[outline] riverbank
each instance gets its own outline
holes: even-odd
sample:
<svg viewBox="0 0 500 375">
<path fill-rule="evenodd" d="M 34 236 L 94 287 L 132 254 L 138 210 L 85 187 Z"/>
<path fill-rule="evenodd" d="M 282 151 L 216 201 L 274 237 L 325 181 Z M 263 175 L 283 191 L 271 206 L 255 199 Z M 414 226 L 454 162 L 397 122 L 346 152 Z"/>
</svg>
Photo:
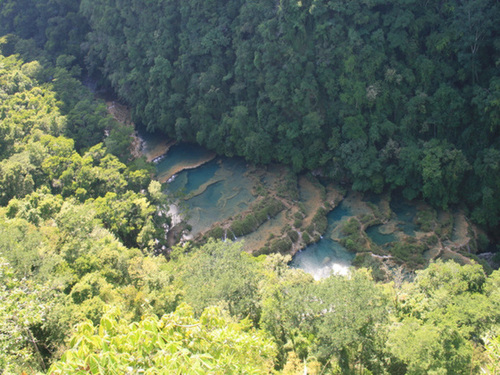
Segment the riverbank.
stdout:
<svg viewBox="0 0 500 375">
<path fill-rule="evenodd" d="M 148 161 L 155 161 L 158 172 L 156 177 L 161 183 L 171 182 L 175 177 L 183 180 L 176 185 L 191 187 L 179 199 L 190 207 L 187 217 L 174 208 L 175 224 L 169 239 L 170 247 L 180 241 L 192 240 L 196 243 L 202 243 L 210 237 L 245 241 L 245 250 L 254 255 L 280 252 L 293 256 L 314 244 L 329 241 L 326 245 L 352 254 L 354 266 L 371 268 L 382 279 L 387 269 L 402 267 L 411 270 L 425 267 L 430 262 L 440 259 L 452 259 L 463 264 L 477 258 L 479 230 L 469 223 L 463 212 L 439 212 L 421 202 L 416 204 L 399 202 L 400 198 L 392 198 L 386 195 L 368 198 L 359 193 L 346 192 L 332 184 L 324 185 L 312 174 L 296 176 L 285 166 L 273 165 L 258 167 L 240 163 L 238 173 L 222 157 L 208 169 L 212 171 L 203 178 L 203 166 L 216 158 L 216 154 L 205 150 L 195 145 L 177 145 L 171 141 L 157 137 L 149 141 L 135 134 L 132 155 L 145 156 Z M 115 119 L 127 125 L 133 125 L 126 107 L 115 102 L 108 102 L 108 109 Z M 329 217 L 340 209 L 349 213 L 334 220 L 335 225 L 331 226 Z M 335 255 L 326 255 L 324 262 L 329 263 Z M 191 186 L 196 179 L 197 185 Z"/>
<path fill-rule="evenodd" d="M 169 169 L 165 172 L 157 174 L 157 178 L 161 183 L 165 183 L 169 181 L 172 177 L 183 171 L 197 168 L 209 162 L 217 156 L 214 152 L 210 152 L 206 154 L 195 160 L 184 162 L 186 163 L 180 163 Z M 168 155 L 168 148 L 166 152 Z"/>
</svg>

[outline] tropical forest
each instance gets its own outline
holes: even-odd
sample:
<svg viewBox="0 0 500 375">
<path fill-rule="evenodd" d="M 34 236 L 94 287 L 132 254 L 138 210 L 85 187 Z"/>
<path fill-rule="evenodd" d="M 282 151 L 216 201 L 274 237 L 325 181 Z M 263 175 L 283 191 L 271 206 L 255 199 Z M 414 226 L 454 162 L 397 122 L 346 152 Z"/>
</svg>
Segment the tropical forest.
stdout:
<svg viewBox="0 0 500 375">
<path fill-rule="evenodd" d="M 0 375 L 147 374 L 405 375 L 500 374 L 500 1 L 493 0 L 0 0 Z"/>
</svg>

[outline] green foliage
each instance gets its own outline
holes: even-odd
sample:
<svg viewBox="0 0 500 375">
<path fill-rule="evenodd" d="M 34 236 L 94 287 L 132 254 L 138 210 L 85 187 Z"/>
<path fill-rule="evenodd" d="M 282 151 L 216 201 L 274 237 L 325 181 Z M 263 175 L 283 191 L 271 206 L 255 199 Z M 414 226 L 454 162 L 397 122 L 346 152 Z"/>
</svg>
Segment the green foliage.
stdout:
<svg viewBox="0 0 500 375">
<path fill-rule="evenodd" d="M 436 226 L 437 216 L 436 211 L 430 208 L 426 208 L 428 209 L 418 210 L 415 220 L 416 224 L 418 224 L 420 228 L 420 230 L 424 232 L 428 232 L 434 229 L 435 224 Z"/>
<path fill-rule="evenodd" d="M 413 243 L 410 241 L 397 241 L 392 244 L 388 250 L 392 256 L 393 256 L 410 267 L 414 269 L 420 268 L 427 263 L 423 256 L 424 251 L 427 250 L 427 246 L 425 244 L 417 243 Z"/>
<path fill-rule="evenodd" d="M 312 241 L 308 233 L 307 232 L 303 232 L 302 235 L 302 237 L 304 241 L 306 244 L 310 244 Z"/>
<path fill-rule="evenodd" d="M 299 233 L 298 235 L 297 231 L 291 229 L 287 231 L 287 233 L 288 237 L 292 240 L 291 241 L 295 243 L 299 238 Z"/>
<path fill-rule="evenodd" d="M 230 231 L 237 237 L 244 235 L 252 232 L 256 230 L 260 224 L 256 218 L 254 214 L 249 214 L 240 220 L 236 220 L 231 223 Z"/>
<path fill-rule="evenodd" d="M 239 237 L 250 233 L 254 231 L 262 224 L 269 219 L 274 217 L 283 210 L 284 206 L 282 202 L 272 197 L 267 197 L 257 203 L 252 209 L 250 213 L 240 219 L 233 220 L 230 227 L 231 233 L 235 236 Z"/>
<path fill-rule="evenodd" d="M 292 241 L 291 239 L 287 237 L 288 238 L 281 238 L 273 240 L 270 245 L 270 251 L 273 253 L 279 253 L 284 254 L 288 252 L 292 247 Z"/>
<path fill-rule="evenodd" d="M 326 230 L 328 225 L 327 216 L 326 218 L 327 212 L 325 209 L 321 208 L 316 212 L 312 220 L 312 224 L 315 226 L 315 230 L 319 233 L 323 234 Z"/>
<path fill-rule="evenodd" d="M 14 269 L 5 259 L 0 257 L 0 361 L 0 365 L 3 371 L 9 374 L 19 373 L 28 369 L 34 371 L 44 369 L 44 360 L 40 351 L 45 349 L 38 341 L 32 331 L 43 324 L 48 312 L 52 307 L 56 300 L 48 288 L 38 285 L 32 281 L 16 278 Z"/>
<path fill-rule="evenodd" d="M 384 321 L 384 298 L 375 284 L 365 272 L 356 272 L 349 278 L 333 276 L 315 283 L 311 277 L 291 269 L 282 269 L 283 261 L 276 254 L 269 258 L 267 267 L 275 270 L 264 289 L 261 326 L 272 333 L 278 343 L 293 350 L 301 359 L 313 355 L 324 363 L 340 363 L 344 373 L 348 373 L 362 357 L 364 366 L 371 366 L 370 362 L 377 363 L 376 343 L 380 328 Z"/>
<path fill-rule="evenodd" d="M 302 271 L 288 268 L 289 258 L 278 254 L 253 258 L 244 253 L 244 244 L 210 242 L 198 249 L 174 248 L 170 261 L 149 255 L 163 253 L 171 223 L 166 214 L 167 201 L 142 160 L 127 168 L 131 128 L 119 125 L 105 114 L 105 106 L 78 82 L 84 62 L 86 72 L 107 80 L 120 97 L 132 105 L 134 119 L 181 140 L 197 141 L 221 154 L 242 156 L 255 163 L 281 162 L 291 166 L 281 182 L 280 195 L 298 200 L 296 172 L 316 169 L 362 192 L 400 189 L 406 198 L 423 197 L 438 208 L 462 202 L 469 204 L 474 220 L 494 231 L 500 219 L 499 81 L 499 2 L 478 0 L 456 3 L 385 2 L 255 1 L 111 2 L 102 0 L 0 1 L 0 34 L 17 33 L 1 40 L 0 79 L 0 366 L 7 373 L 44 371 L 55 360 L 48 373 L 137 373 L 270 373 L 276 369 L 303 371 L 300 360 L 325 373 L 459 374 L 497 371 L 500 298 L 500 272 L 486 276 L 479 266 L 437 262 L 418 272 L 414 281 L 375 284 L 365 270 L 316 281 Z M 242 235 L 283 210 L 281 201 L 267 198 L 246 217 L 235 220 L 233 229 Z M 425 248 L 410 242 L 395 244 L 390 250 L 395 259 L 421 267 Z M 344 246 L 358 252 L 367 244 L 359 221 L 351 220 L 344 229 Z M 433 228 L 444 238 L 450 235 L 452 221 L 436 225 L 434 213 L 422 212 L 417 219 L 422 228 Z M 298 234 L 291 230 L 275 237 L 263 251 L 287 252 Z M 327 225 L 322 212 L 301 236 L 306 243 Z M 372 268 L 376 278 L 382 278 L 370 254 L 364 253 L 354 263 Z M 59 358 L 72 331 L 71 348 Z M 182 301 L 192 304 L 194 316 Z M 224 306 L 229 315 L 211 305 Z"/>
<path fill-rule="evenodd" d="M 95 326 L 90 322 L 84 322 L 79 325 L 70 342 L 70 349 L 65 352 L 60 360 L 51 366 L 47 373 L 56 374 L 76 373 L 83 371 L 93 373 L 121 374 L 133 371 L 148 374 L 183 373 L 197 374 L 214 373 L 267 373 L 272 370 L 275 346 L 264 332 L 252 329 L 248 321 L 236 322 L 219 309 L 213 308 L 204 310 L 199 319 L 195 319 L 189 306 L 183 304 L 174 312 L 159 318 L 155 316 L 145 316 L 140 322 L 131 324 L 120 318 L 119 310 L 111 311 L 102 317 L 99 326 Z"/>
<path fill-rule="evenodd" d="M 418 271 L 414 282 L 405 284 L 398 294 L 396 306 L 400 324 L 391 330 L 387 343 L 389 351 L 407 366 L 408 373 L 422 374 L 431 372 L 465 374 L 478 372 L 479 363 L 474 357 L 474 346 L 480 342 L 482 336 L 498 324 L 498 298 L 492 298 L 491 287 L 496 284 L 497 275 L 487 279 L 480 265 L 460 266 L 453 262 L 430 264 L 426 270 Z"/>
<path fill-rule="evenodd" d="M 185 1 L 179 6 L 174 2 L 121 4 L 84 0 L 77 16 L 84 16 L 90 28 L 87 42 L 83 44 L 88 70 L 102 72 L 116 92 L 133 106 L 135 118 L 151 129 L 159 129 L 178 139 L 196 141 L 221 154 L 242 156 L 254 163 L 280 162 L 288 164 L 294 172 L 321 168 L 324 174 L 351 183 L 354 190 L 380 192 L 384 189 L 402 188 L 407 199 L 422 197 L 441 208 L 463 200 L 476 209 L 477 220 L 493 227 L 499 222 L 498 201 L 492 193 L 498 189 L 498 173 L 486 175 L 484 171 L 495 168 L 490 158 L 498 149 L 499 80 L 497 65 L 500 49 L 496 40 L 500 8 L 496 2 L 484 0 L 421 6 L 418 2 L 373 2 L 355 1 L 348 4 L 334 4 L 311 1 L 274 3 L 262 1 L 215 2 L 200 5 L 199 1 Z M 296 199 L 296 184 L 285 181 L 280 194 Z M 17 6 L 4 10 L 16 14 Z"/>
<path fill-rule="evenodd" d="M 170 283 L 170 278 L 160 257 L 153 262 L 138 250 L 122 245 L 139 246 L 145 251 L 157 252 L 166 243 L 165 231 L 169 229 L 170 220 L 165 211 L 167 200 L 161 195 L 161 186 L 150 183 L 149 170 L 130 169 L 107 151 L 102 144 L 93 145 L 100 136 L 84 144 L 90 148 L 81 155 L 75 149 L 75 140 L 62 136 L 73 124 L 75 111 L 93 111 L 94 104 L 76 109 L 90 94 L 59 68 L 55 83 L 41 85 L 37 80 L 45 74 L 40 64 L 33 62 L 24 64 L 15 57 L 0 57 L 1 130 L 5 136 L 0 153 L 0 203 L 6 207 L 0 209 L 0 252 L 8 261 L 8 265 L 2 257 L 2 285 L 0 309 L 4 318 L 1 322 L 2 368 L 9 372 L 44 370 L 53 353 L 60 351 L 72 326 L 86 318 L 98 323 L 108 305 L 120 306 L 127 319 L 137 319 L 146 312 L 157 313 L 174 310 L 178 303 L 179 293 Z M 108 121 L 101 107 L 92 121 L 80 125 L 92 130 L 91 122 Z M 65 86 L 73 95 L 56 100 Z M 64 65 L 72 60 L 68 57 L 57 62 Z M 138 193 L 150 184 L 149 192 Z M 59 90 L 58 95 L 53 92 L 54 86 Z"/>
<path fill-rule="evenodd" d="M 105 130 L 109 131 L 118 127 L 115 121 L 107 113 L 105 104 L 95 99 L 93 93 L 85 87 L 68 71 L 69 67 L 64 64 L 64 69 L 58 65 L 53 74 L 52 88 L 56 93 L 60 109 L 67 119 L 67 123 L 65 135 L 75 141 L 75 146 L 76 150 L 81 151 L 97 144 L 104 138 Z M 108 150 L 115 155 L 120 155 L 114 151 L 115 149 Z M 66 56 L 63 55 L 58 58 L 58 64 L 60 59 Z"/>
<path fill-rule="evenodd" d="M 210 230 L 206 233 L 206 237 L 208 238 L 212 238 L 216 240 L 223 239 L 226 237 L 226 231 L 222 228 L 218 226 Z"/>
<path fill-rule="evenodd" d="M 361 227 L 359 221 L 354 218 L 351 218 L 342 228 L 342 233 L 347 236 L 352 235 L 358 234 L 360 230 Z"/>
<path fill-rule="evenodd" d="M 498 336 L 495 338 L 491 338 L 486 340 L 486 351 L 489 362 L 486 366 L 490 374 L 494 374 L 500 372 L 500 337 Z"/>
<path fill-rule="evenodd" d="M 41 67 L 37 62 L 24 64 L 14 56 L 6 57 L 0 55 L 0 84 L 1 88 L 0 95 L 0 130 L 2 137 L 0 144 L 0 157 L 4 159 L 22 150 L 19 143 L 26 143 L 30 136 L 35 137 L 41 133 L 57 136 L 63 134 L 66 124 L 66 120 L 59 112 L 54 92 L 38 84 L 35 78 Z"/>
<path fill-rule="evenodd" d="M 396 357 L 408 365 L 407 369 L 407 373 L 412 374 L 445 373 L 450 372 L 458 374 L 465 374 L 479 370 L 475 366 L 471 365 L 473 347 L 451 329 L 438 328 L 432 324 L 422 324 L 411 318 L 404 321 L 399 329 L 391 335 L 390 339 L 392 344 L 389 348 Z"/>
<path fill-rule="evenodd" d="M 348 222 L 343 225 L 341 230 L 344 236 L 340 241 L 342 245 L 346 247 L 349 251 L 357 253 L 366 251 L 367 245 L 367 241 L 361 230 L 361 225 L 359 221 L 355 218 L 351 218 Z"/>
<path fill-rule="evenodd" d="M 105 140 L 105 144 L 110 153 L 119 157 L 123 161 L 129 159 L 131 139 L 132 134 L 134 129 L 132 125 L 127 126 L 123 125 L 121 126 L 116 126 L 110 131 L 109 135 Z"/>
<path fill-rule="evenodd" d="M 113 192 L 108 192 L 104 197 L 100 197 L 93 201 L 90 201 L 92 206 L 96 211 L 96 216 L 103 222 L 104 226 L 121 238 L 124 244 L 129 246 L 133 246 L 137 245 L 137 236 L 147 237 L 145 233 L 140 233 L 144 230 L 155 230 L 147 227 L 148 221 L 152 221 L 152 216 L 155 210 L 150 204 L 145 196 L 128 190 L 127 192 L 119 195 Z"/>
<path fill-rule="evenodd" d="M 358 268 L 365 268 L 370 270 L 374 280 L 379 281 L 383 281 L 387 279 L 387 274 L 383 269 L 380 260 L 373 257 L 371 253 L 363 252 L 361 253 L 356 253 L 355 257 L 353 260 L 352 265 Z"/>
<path fill-rule="evenodd" d="M 0 34 L 13 33 L 22 38 L 27 39 L 33 39 L 38 47 L 42 47 L 52 54 L 54 62 L 59 54 L 65 53 L 71 55 L 80 56 L 80 51 L 79 45 L 83 42 L 85 34 L 88 30 L 88 25 L 84 18 L 79 14 L 79 1 L 72 0 L 56 2 L 46 0 L 33 2 L 29 0 L 15 1 L 7 0 L 0 3 Z"/>
<path fill-rule="evenodd" d="M 449 203 L 458 203 L 458 192 L 465 173 L 470 167 L 462 152 L 458 150 L 448 148 L 446 144 L 442 146 L 437 144 L 437 142 L 431 142 L 424 151 L 424 157 L 422 161 L 423 193 L 424 198 L 429 198 L 431 203 L 440 206 L 445 209 L 447 208 Z"/>
<path fill-rule="evenodd" d="M 248 317 L 254 321 L 258 321 L 260 310 L 259 306 L 255 303 L 257 299 L 259 277 L 256 271 L 256 266 L 251 257 L 243 251 L 240 243 L 227 243 L 210 241 L 198 250 L 189 253 L 175 264 L 176 273 L 184 291 L 184 300 L 194 308 L 195 312 L 199 314 L 206 307 L 218 304 L 224 304 L 232 315 L 241 318 Z"/>
</svg>

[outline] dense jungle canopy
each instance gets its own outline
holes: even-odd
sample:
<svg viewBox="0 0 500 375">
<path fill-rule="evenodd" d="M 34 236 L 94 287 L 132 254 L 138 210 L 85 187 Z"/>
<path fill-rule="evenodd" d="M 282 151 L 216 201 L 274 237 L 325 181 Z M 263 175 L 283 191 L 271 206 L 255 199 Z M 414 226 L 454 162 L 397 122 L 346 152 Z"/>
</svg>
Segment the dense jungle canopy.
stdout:
<svg viewBox="0 0 500 375">
<path fill-rule="evenodd" d="M 439 207 L 466 201 L 476 222 L 496 229 L 500 218 L 499 175 L 500 76 L 499 5 L 496 0 L 440 1 L 325 0 L 281 1 L 211 0 L 169 1 L 31 1 L 1 1 L 0 30 L 4 33 L 13 32 L 24 38 L 30 38 L 51 53 L 78 56 L 77 63 L 94 76 L 98 76 L 132 106 L 135 119 L 151 130 L 160 130 L 178 139 L 195 141 L 221 154 L 242 156 L 255 163 L 281 162 L 291 165 L 295 171 L 320 169 L 324 175 L 340 179 L 360 191 L 401 190 L 407 199 L 423 198 Z"/>
<path fill-rule="evenodd" d="M 219 0 L 0 0 L 0 372 L 7 374 L 117 374 L 132 373 L 165 374 L 245 373 L 260 374 L 496 374 L 500 372 L 500 272 L 470 264 L 438 261 L 406 278 L 395 268 L 383 282 L 375 282 L 367 269 L 353 270 L 349 277 L 335 276 L 316 281 L 310 275 L 288 266 L 291 257 L 275 254 L 251 257 L 240 243 L 211 241 L 199 246 L 172 247 L 168 259 L 162 255 L 172 221 L 165 213 L 168 202 L 160 183 L 151 179 L 152 167 L 143 159 L 129 159 L 130 127 L 121 125 L 108 115 L 105 106 L 82 82 L 113 90 L 133 111 L 134 120 L 151 130 L 159 130 L 176 139 L 197 142 L 223 155 L 239 155 L 257 164 L 286 163 L 296 172 L 315 171 L 362 192 L 400 191 L 406 198 L 422 198 L 442 208 L 465 202 L 473 219 L 498 237 L 500 202 L 500 5 L 497 0 L 434 1 L 328 0 L 279 1 Z"/>
</svg>

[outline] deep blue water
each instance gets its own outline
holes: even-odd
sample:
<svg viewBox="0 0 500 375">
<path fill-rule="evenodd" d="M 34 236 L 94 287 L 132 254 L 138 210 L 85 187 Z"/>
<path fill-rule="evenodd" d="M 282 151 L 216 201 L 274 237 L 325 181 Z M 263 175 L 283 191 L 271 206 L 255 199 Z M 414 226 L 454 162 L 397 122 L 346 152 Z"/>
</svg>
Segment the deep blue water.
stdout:
<svg viewBox="0 0 500 375">
<path fill-rule="evenodd" d="M 352 210 L 346 205 L 344 201 L 342 201 L 338 206 L 327 215 L 329 225 L 332 225 L 336 222 L 338 222 L 347 217 L 353 216 L 352 214 Z"/>
</svg>

